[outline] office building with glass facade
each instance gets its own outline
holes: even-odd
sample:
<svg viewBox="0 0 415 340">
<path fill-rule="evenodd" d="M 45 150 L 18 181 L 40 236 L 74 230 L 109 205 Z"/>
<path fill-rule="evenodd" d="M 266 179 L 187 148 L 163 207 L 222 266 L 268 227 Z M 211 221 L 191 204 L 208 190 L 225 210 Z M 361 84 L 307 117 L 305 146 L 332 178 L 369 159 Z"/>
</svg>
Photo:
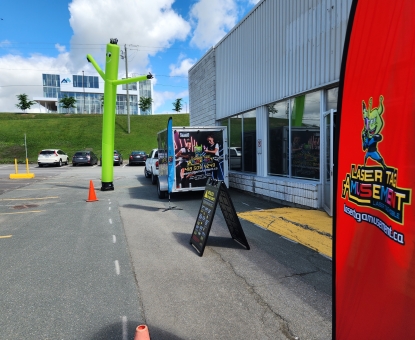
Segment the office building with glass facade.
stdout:
<svg viewBox="0 0 415 340">
<path fill-rule="evenodd" d="M 248 15 L 198 61 L 189 71 L 190 126 L 215 125 L 228 126 L 228 141 L 230 159 L 229 186 L 257 194 L 286 204 L 325 209 L 330 215 L 332 210 L 333 139 L 342 53 L 352 0 L 297 0 L 285 1 L 261 0 Z"/>
<path fill-rule="evenodd" d="M 41 106 L 45 107 L 48 112 L 85 114 L 102 114 L 103 110 L 104 92 L 104 82 L 99 76 L 54 74 L 42 74 L 43 96 L 34 98 Z M 152 84 L 150 79 L 142 82 L 135 83 L 128 84 L 129 112 L 132 115 L 152 115 L 152 107 L 146 111 L 142 111 L 138 105 L 140 97 L 148 97 L 152 98 Z M 117 86 L 116 114 L 127 114 L 127 85 Z M 60 101 L 64 96 L 76 98 L 76 108 L 66 109 L 61 106 Z"/>
</svg>

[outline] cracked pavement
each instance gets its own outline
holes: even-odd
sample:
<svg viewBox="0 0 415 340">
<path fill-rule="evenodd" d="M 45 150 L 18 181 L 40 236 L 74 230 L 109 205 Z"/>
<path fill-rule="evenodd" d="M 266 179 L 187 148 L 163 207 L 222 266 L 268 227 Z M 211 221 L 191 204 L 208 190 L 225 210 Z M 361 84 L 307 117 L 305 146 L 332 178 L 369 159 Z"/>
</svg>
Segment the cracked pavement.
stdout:
<svg viewBox="0 0 415 340">
<path fill-rule="evenodd" d="M 155 187 L 144 177 L 138 180 L 140 187 L 130 188 L 129 197 L 119 198 L 119 209 L 124 226 L 145 316 L 152 338 L 159 339 L 332 339 L 332 263 L 330 259 L 301 244 L 291 242 L 274 232 L 260 228 L 250 221 L 239 218 L 251 249 L 247 250 L 232 240 L 219 205 L 214 218 L 203 256 L 199 256 L 189 243 L 202 198 L 202 192 L 191 192 L 172 195 L 170 204 L 182 210 L 163 210 L 169 207 L 168 200 L 158 200 Z M 258 209 L 282 208 L 280 205 L 231 189 L 230 196 L 238 214 Z"/>
</svg>

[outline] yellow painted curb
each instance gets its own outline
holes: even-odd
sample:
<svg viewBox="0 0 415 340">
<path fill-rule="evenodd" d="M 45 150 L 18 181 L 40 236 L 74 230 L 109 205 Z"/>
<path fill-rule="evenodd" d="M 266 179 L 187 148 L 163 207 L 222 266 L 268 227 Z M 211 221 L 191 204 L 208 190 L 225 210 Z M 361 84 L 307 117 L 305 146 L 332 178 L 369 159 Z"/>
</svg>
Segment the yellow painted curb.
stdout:
<svg viewBox="0 0 415 340">
<path fill-rule="evenodd" d="M 25 179 L 34 178 L 35 176 L 35 174 L 33 173 L 28 173 L 24 174 L 10 174 L 10 179 Z"/>
<path fill-rule="evenodd" d="M 317 251 L 327 256 L 332 257 L 332 218 L 324 212 L 316 210 L 307 210 L 295 208 L 274 208 L 276 209 L 261 210 L 238 213 L 239 217 L 249 221 L 264 228 Z"/>
</svg>

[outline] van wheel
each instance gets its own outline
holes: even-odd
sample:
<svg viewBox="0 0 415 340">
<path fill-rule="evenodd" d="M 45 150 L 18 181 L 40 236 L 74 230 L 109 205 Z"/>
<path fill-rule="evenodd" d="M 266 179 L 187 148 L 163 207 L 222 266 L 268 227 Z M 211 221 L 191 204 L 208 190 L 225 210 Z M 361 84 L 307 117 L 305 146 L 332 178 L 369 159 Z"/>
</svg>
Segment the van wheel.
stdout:
<svg viewBox="0 0 415 340">
<path fill-rule="evenodd" d="M 62 160 L 60 158 L 58 166 L 61 167 L 62 167 Z"/>
<path fill-rule="evenodd" d="M 160 183 L 158 179 L 157 182 L 157 190 L 158 196 L 160 199 L 164 199 L 166 195 L 165 196 L 166 192 L 165 191 L 161 191 L 160 188 Z"/>
<path fill-rule="evenodd" d="M 145 167 L 144 168 L 144 172 L 145 178 L 149 178 L 150 176 L 150 175 L 147 171 Z"/>
</svg>

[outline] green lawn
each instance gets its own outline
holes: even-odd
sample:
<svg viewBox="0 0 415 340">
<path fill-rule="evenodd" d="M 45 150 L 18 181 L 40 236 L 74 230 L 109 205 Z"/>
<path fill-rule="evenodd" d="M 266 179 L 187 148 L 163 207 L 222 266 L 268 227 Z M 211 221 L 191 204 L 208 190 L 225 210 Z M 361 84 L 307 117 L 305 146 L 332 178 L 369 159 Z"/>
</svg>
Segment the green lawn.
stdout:
<svg viewBox="0 0 415 340">
<path fill-rule="evenodd" d="M 90 149 L 100 157 L 102 148 L 102 128 L 103 116 L 99 114 L 40 114 L 0 113 L 0 163 L 14 163 L 15 157 L 21 163 L 25 163 L 26 153 L 23 139 L 26 133 L 27 156 L 30 163 L 36 163 L 38 154 L 43 149 L 54 148 L 61 149 L 71 157 L 77 150 Z M 157 147 L 157 132 L 166 128 L 169 116 L 173 117 L 173 126 L 189 126 L 189 114 L 176 114 L 172 115 L 130 116 L 130 134 L 128 134 L 128 115 L 117 115 L 115 122 L 115 149 L 121 152 L 126 160 L 132 150 L 142 150 L 148 153 L 152 149 Z"/>
</svg>

